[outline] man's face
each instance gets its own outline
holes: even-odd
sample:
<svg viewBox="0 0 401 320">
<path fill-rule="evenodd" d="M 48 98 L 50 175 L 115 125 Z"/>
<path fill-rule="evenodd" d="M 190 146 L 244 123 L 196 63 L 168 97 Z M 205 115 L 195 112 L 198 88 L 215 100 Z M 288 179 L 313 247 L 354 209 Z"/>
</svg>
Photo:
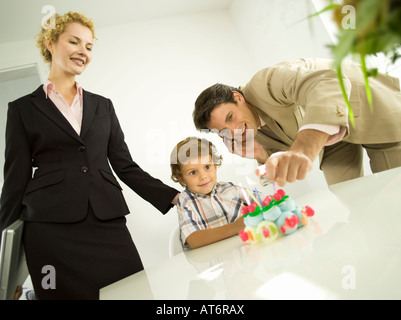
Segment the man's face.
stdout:
<svg viewBox="0 0 401 320">
<path fill-rule="evenodd" d="M 224 139 L 234 139 L 239 143 L 245 142 L 247 137 L 254 137 L 254 132 L 258 127 L 260 123 L 258 117 L 252 112 L 251 107 L 243 98 L 242 95 L 234 93 L 234 98 L 237 102 L 237 104 L 233 103 L 224 103 L 217 106 L 213 109 L 210 115 L 210 120 L 206 126 L 210 129 L 218 130 L 220 136 Z"/>
</svg>

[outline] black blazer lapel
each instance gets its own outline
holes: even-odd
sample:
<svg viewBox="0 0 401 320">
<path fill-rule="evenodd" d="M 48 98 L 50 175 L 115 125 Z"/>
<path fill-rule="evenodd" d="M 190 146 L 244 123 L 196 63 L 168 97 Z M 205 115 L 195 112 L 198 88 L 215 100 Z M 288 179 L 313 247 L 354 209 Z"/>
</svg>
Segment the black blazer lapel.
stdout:
<svg viewBox="0 0 401 320">
<path fill-rule="evenodd" d="M 87 133 L 93 120 L 95 116 L 97 107 L 98 107 L 98 101 L 94 95 L 89 92 L 83 90 L 83 116 L 81 129 L 80 136 L 83 139 Z"/>
<path fill-rule="evenodd" d="M 42 84 L 37 90 L 32 93 L 30 97 L 34 105 L 44 114 L 50 119 L 54 122 L 62 129 L 75 139 L 82 143 L 84 143 L 80 137 L 70 124 L 68 121 L 51 100 L 50 98 L 46 98 L 43 88 Z"/>
</svg>

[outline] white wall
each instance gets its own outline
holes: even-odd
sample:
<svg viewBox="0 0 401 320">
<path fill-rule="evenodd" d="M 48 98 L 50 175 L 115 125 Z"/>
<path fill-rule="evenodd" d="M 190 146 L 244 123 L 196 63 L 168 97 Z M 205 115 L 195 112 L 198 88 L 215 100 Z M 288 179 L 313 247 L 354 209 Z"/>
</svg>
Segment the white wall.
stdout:
<svg viewBox="0 0 401 320">
<path fill-rule="evenodd" d="M 308 15 L 314 13 L 315 9 L 311 0 L 235 0 L 231 6 L 230 11 L 239 29 L 245 45 L 247 45 L 250 50 L 258 68 L 262 68 L 285 60 L 312 57 L 316 57 L 327 58 L 331 56 L 329 51 L 326 46 L 331 40 L 326 31 L 319 18 L 307 19 Z"/>
</svg>

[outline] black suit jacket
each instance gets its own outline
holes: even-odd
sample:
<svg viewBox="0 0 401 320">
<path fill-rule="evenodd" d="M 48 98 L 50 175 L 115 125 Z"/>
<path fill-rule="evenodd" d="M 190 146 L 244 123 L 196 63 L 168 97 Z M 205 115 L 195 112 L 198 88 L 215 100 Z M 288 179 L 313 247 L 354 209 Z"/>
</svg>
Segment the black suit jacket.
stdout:
<svg viewBox="0 0 401 320">
<path fill-rule="evenodd" d="M 51 100 L 47 98 L 41 85 L 36 91 L 9 104 L 6 131 L 6 142 L 3 191 L 1 195 L 0 220 L 1 231 L 18 218 L 30 221 L 55 222 L 73 222 L 81 220 L 87 215 L 89 202 L 95 215 L 101 219 L 111 219 L 128 214 L 129 210 L 122 194 L 122 189 L 112 172 L 111 167 L 120 179 L 144 199 L 148 201 L 164 214 L 172 207 L 170 203 L 178 191 L 153 178 L 139 167 L 132 159 L 113 106 L 111 100 L 83 90 L 83 116 L 81 132 L 79 136 Z M 32 171 L 36 168 L 32 178 Z"/>
</svg>

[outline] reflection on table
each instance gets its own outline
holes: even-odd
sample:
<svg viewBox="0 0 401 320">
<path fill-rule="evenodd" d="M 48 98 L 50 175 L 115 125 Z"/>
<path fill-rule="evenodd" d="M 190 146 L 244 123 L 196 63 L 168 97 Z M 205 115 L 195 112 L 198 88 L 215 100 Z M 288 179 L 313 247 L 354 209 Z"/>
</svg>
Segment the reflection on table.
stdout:
<svg viewBox="0 0 401 320">
<path fill-rule="evenodd" d="M 179 254 L 161 263 L 104 288 L 100 292 L 100 299 L 155 299 L 159 300 L 184 299 L 330 299 L 400 299 L 401 270 L 401 207 L 399 203 L 401 196 L 401 167 L 335 185 L 295 199 L 300 206 L 309 205 L 315 209 L 316 214 L 308 225 L 287 236 L 281 236 L 273 243 L 252 245 L 244 244 L 238 236 L 204 247 Z"/>
</svg>

